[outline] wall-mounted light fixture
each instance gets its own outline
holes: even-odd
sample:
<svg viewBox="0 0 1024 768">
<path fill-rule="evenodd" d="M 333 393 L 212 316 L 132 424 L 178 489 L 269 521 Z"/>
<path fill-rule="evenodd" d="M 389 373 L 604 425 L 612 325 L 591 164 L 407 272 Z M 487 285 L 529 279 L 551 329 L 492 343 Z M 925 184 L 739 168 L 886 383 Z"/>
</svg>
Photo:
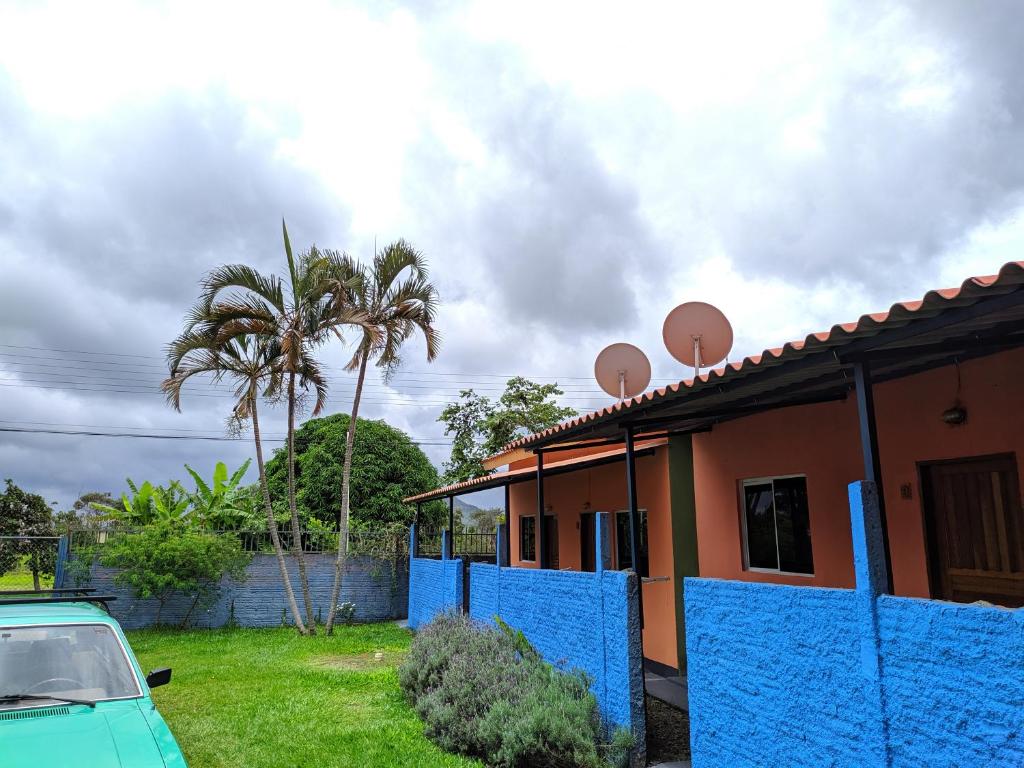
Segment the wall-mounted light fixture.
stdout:
<svg viewBox="0 0 1024 768">
<path fill-rule="evenodd" d="M 965 423 L 967 419 L 967 410 L 958 404 L 946 410 L 942 414 L 942 420 L 947 424 L 953 426 L 961 425 Z"/>
</svg>

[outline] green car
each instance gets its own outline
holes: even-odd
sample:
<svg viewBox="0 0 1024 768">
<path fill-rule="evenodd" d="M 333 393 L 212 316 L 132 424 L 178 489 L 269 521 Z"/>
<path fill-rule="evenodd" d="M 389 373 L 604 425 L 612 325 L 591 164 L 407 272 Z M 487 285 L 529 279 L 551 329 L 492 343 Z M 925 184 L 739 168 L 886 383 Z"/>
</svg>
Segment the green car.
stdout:
<svg viewBox="0 0 1024 768">
<path fill-rule="evenodd" d="M 187 765 L 176 741 L 151 699 L 150 688 L 170 682 L 170 669 L 161 669 L 144 676 L 117 621 L 100 607 L 108 598 L 79 594 L 65 596 L 58 591 L 45 595 L 0 594 L 0 765 L 4 768 L 179 768 Z"/>
</svg>

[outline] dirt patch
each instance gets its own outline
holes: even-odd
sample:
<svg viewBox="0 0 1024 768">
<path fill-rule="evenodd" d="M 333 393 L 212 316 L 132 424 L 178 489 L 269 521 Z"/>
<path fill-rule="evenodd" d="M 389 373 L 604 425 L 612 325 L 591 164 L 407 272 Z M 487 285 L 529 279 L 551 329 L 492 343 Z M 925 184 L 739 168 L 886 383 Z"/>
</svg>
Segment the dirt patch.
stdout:
<svg viewBox="0 0 1024 768">
<path fill-rule="evenodd" d="M 407 652 L 391 650 L 387 651 L 378 651 L 359 654 L 331 655 L 317 656 L 311 662 L 313 666 L 344 671 L 368 671 L 396 666 L 404 660 Z"/>
<path fill-rule="evenodd" d="M 664 762 L 690 759 L 689 728 L 688 714 L 669 705 L 653 697 L 647 696 L 647 755 L 649 764 L 654 765 Z"/>
</svg>

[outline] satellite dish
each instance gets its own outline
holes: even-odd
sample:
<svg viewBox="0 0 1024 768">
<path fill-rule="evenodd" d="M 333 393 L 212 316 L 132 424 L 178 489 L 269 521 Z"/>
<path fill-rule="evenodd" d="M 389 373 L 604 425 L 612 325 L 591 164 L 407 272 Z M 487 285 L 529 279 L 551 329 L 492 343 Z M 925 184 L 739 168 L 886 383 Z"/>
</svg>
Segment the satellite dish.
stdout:
<svg viewBox="0 0 1024 768">
<path fill-rule="evenodd" d="M 594 370 L 596 380 L 604 391 L 621 402 L 627 398 L 631 398 L 644 392 L 650 383 L 651 375 L 651 364 L 644 352 L 634 345 L 627 343 L 614 343 L 603 349 L 596 358 Z"/>
<path fill-rule="evenodd" d="M 715 365 L 725 359 L 733 344 L 733 330 L 727 318 L 718 308 L 703 302 L 687 302 L 676 307 L 666 317 L 663 327 L 663 340 L 670 354 L 677 360 L 695 369 L 698 376 L 701 368 Z"/>
</svg>

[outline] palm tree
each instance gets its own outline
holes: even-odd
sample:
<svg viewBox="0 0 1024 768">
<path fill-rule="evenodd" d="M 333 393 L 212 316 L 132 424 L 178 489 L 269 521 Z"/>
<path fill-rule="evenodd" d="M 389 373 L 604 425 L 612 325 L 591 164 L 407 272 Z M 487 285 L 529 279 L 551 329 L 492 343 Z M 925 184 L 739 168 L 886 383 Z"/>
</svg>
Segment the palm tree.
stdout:
<svg viewBox="0 0 1024 768">
<path fill-rule="evenodd" d="M 347 298 L 347 311 L 361 311 L 363 315 L 363 332 L 355 352 L 346 367 L 348 371 L 358 370 L 354 396 L 346 438 L 342 483 L 342 504 L 339 520 L 338 550 L 326 628 L 328 634 L 332 633 L 336 607 L 340 596 L 342 576 L 348 553 L 351 467 L 359 407 L 367 368 L 371 361 L 389 373 L 399 365 L 402 346 L 418 329 L 425 338 L 428 363 L 436 357 L 441 339 L 433 325 L 437 306 L 437 291 L 429 281 L 426 263 L 422 254 L 401 238 L 376 255 L 371 269 L 346 256 L 331 254 L 338 280 L 352 286 Z M 339 306 L 339 319 L 346 316 Z"/>
<path fill-rule="evenodd" d="M 316 397 L 312 415 L 316 416 L 325 405 L 327 392 L 326 379 L 312 351 L 332 333 L 340 335 L 340 327 L 350 324 L 363 326 L 365 336 L 375 337 L 376 331 L 367 327 L 365 312 L 352 306 L 349 295 L 358 288 L 360 276 L 346 273 L 342 262 L 313 248 L 296 258 L 293 253 L 286 225 L 281 222 L 288 272 L 287 284 L 275 276 L 265 276 L 247 265 L 225 265 L 211 272 L 204 280 L 201 301 L 193 315 L 195 327 L 213 335 L 219 343 L 238 336 L 256 336 L 275 340 L 280 349 L 278 370 L 283 378 L 287 401 L 287 436 L 288 500 L 293 539 L 292 552 L 297 562 L 306 613 L 306 629 L 311 634 L 315 634 L 315 618 L 302 544 L 295 489 L 295 458 L 294 441 L 298 388 L 314 390 Z"/>
<path fill-rule="evenodd" d="M 167 349 L 171 376 L 163 382 L 162 387 L 171 405 L 180 412 L 182 389 L 188 380 L 199 374 L 209 374 L 216 384 L 228 376 L 237 382 L 233 395 L 238 398 L 233 413 L 240 422 L 251 418 L 261 492 L 267 518 L 267 525 L 292 617 L 300 634 L 306 634 L 307 629 L 296 601 L 273 509 L 266 475 L 258 412 L 258 402 L 261 395 L 272 395 L 280 388 L 279 347 L 276 339 L 256 336 L 238 336 L 219 343 L 212 334 L 197 331 L 193 328 L 182 333 Z"/>
</svg>

